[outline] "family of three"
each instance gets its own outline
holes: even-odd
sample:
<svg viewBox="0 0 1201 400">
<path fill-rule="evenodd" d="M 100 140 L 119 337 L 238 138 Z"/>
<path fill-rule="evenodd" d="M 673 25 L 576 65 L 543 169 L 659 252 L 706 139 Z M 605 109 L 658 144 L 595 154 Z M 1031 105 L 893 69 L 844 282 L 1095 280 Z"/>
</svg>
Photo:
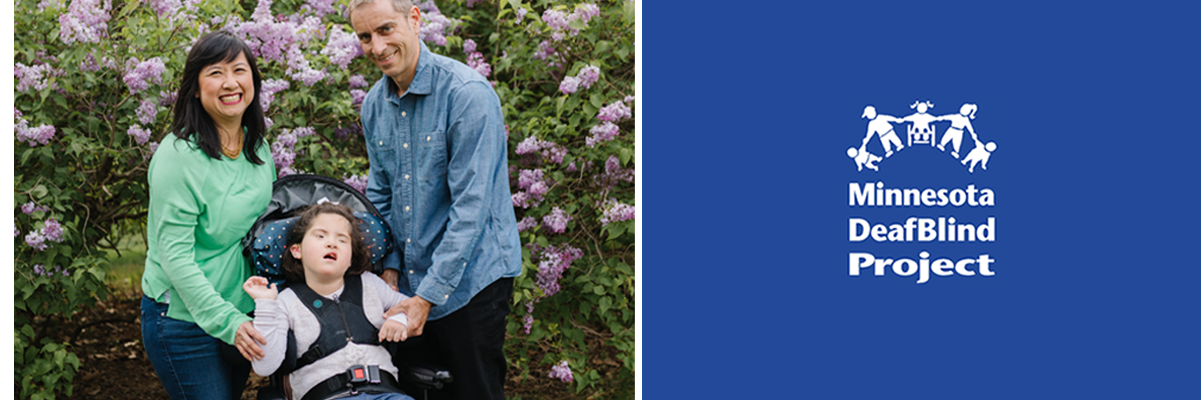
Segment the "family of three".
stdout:
<svg viewBox="0 0 1201 400">
<path fill-rule="evenodd" d="M 325 204 L 304 211 L 288 236 L 283 270 L 293 284 L 281 292 L 253 274 L 239 243 L 268 204 L 276 173 L 265 137 L 266 128 L 260 100 L 261 74 L 247 44 L 228 32 L 212 32 L 199 39 L 188 53 L 173 113 L 173 124 L 152 159 L 149 171 L 148 251 L 142 283 L 142 335 L 147 354 L 171 399 L 239 399 L 251 368 L 263 375 L 279 370 L 290 330 L 300 354 L 327 343 L 320 299 L 341 306 L 345 334 L 353 339 L 306 359 L 286 375 L 293 399 L 325 398 L 410 399 L 396 381 L 396 365 L 413 362 L 435 364 L 449 370 L 456 381 L 429 397 L 457 399 L 504 399 L 503 384 L 507 366 L 502 348 L 514 277 L 521 273 L 521 252 L 508 183 L 506 138 L 499 99 L 485 78 L 462 63 L 432 53 L 418 38 L 421 14 L 410 0 L 351 0 L 349 7 L 351 24 L 366 57 L 384 73 L 363 101 L 361 116 L 370 166 L 366 196 L 391 226 L 396 250 L 383 259 L 386 268 L 378 276 L 372 273 L 355 217 L 344 207 Z M 362 366 L 382 377 L 377 384 L 341 383 L 351 366 Z M 405 342 L 393 355 L 379 345 L 386 341 Z"/>
</svg>

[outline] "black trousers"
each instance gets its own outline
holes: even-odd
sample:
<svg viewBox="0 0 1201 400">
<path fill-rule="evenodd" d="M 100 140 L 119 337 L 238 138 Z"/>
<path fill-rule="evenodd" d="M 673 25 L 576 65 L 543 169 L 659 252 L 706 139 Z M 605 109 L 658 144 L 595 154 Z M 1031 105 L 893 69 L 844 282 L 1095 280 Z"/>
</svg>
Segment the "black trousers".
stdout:
<svg viewBox="0 0 1201 400">
<path fill-rule="evenodd" d="M 410 338 L 398 345 L 394 354 L 394 363 L 398 366 L 413 364 L 435 365 L 448 370 L 454 381 L 442 389 L 429 391 L 429 399 L 482 400 L 489 399 L 504 400 L 504 383 L 507 366 L 503 349 L 505 334 L 505 319 L 510 310 L 513 278 L 503 278 L 494 282 L 475 295 L 467 305 L 440 319 L 426 322 L 422 335 Z M 421 399 L 421 391 L 410 385 L 402 379 L 400 383 L 403 391 L 417 399 Z"/>
</svg>

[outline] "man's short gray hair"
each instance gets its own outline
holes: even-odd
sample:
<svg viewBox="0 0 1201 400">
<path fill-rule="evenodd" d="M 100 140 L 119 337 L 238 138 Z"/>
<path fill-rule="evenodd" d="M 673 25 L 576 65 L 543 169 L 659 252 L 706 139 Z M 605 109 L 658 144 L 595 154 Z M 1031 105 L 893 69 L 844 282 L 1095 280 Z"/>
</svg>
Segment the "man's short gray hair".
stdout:
<svg viewBox="0 0 1201 400">
<path fill-rule="evenodd" d="M 390 2 L 396 12 L 407 13 L 413 6 L 413 0 L 391 0 Z M 347 9 L 347 18 L 351 19 L 353 11 L 362 5 L 367 4 L 372 4 L 377 0 L 351 0 Z"/>
</svg>

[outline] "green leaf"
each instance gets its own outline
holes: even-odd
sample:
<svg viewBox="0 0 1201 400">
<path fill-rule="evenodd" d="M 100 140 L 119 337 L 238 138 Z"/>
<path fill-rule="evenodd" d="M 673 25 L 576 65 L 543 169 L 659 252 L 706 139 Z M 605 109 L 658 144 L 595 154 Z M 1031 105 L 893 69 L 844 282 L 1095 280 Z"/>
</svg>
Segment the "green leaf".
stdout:
<svg viewBox="0 0 1201 400">
<path fill-rule="evenodd" d="M 636 4 L 633 2 L 625 2 L 623 5 L 623 9 L 625 22 L 631 24 L 635 23 L 636 15 Z M 624 58 L 624 56 L 621 57 Z"/>
<path fill-rule="evenodd" d="M 600 314 L 605 314 L 612 305 L 612 297 L 602 297 L 599 301 L 598 305 Z"/>
<path fill-rule="evenodd" d="M 45 185 L 40 185 L 35 186 L 31 191 L 31 195 L 35 198 L 41 198 L 47 195 L 48 191 Z"/>
<path fill-rule="evenodd" d="M 508 0 L 507 3 L 515 10 L 522 8 L 522 4 L 521 4 L 520 0 Z"/>
<path fill-rule="evenodd" d="M 628 148 L 622 147 L 619 152 L 619 159 L 622 165 L 622 166 L 626 166 L 631 158 L 633 152 Z"/>
</svg>

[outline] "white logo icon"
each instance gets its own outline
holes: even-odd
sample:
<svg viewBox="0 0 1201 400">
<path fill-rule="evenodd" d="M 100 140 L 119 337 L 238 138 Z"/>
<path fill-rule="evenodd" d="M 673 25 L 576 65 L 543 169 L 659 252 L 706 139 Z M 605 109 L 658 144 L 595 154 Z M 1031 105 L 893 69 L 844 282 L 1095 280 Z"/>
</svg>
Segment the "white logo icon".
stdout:
<svg viewBox="0 0 1201 400">
<path fill-rule="evenodd" d="M 916 112 L 902 118 L 878 113 L 875 107 L 870 105 L 866 106 L 861 117 L 868 119 L 867 133 L 859 147 L 851 147 L 847 149 L 847 155 L 854 160 L 860 172 L 865 167 L 879 172 L 877 163 L 908 147 L 918 144 L 936 146 L 941 152 L 946 152 L 947 143 L 951 145 L 950 155 L 959 161 L 964 130 L 971 134 L 974 145 L 968 154 L 961 159 L 961 164 L 968 165 L 969 172 L 973 174 L 976 164 L 986 171 L 988 161 L 997 146 L 995 142 L 982 143 L 971 122 L 975 117 L 978 108 L 977 104 L 966 103 L 961 106 L 959 113 L 935 116 L 926 112 L 935 105 L 928 101 L 918 101 L 909 106 Z M 883 157 L 871 153 L 867 147 L 872 137 L 879 137 L 879 141 L 885 152 Z M 907 143 L 903 145 L 892 124 L 907 124 Z M 940 141 L 936 141 L 937 122 L 950 122 L 950 126 L 944 131 Z"/>
</svg>

